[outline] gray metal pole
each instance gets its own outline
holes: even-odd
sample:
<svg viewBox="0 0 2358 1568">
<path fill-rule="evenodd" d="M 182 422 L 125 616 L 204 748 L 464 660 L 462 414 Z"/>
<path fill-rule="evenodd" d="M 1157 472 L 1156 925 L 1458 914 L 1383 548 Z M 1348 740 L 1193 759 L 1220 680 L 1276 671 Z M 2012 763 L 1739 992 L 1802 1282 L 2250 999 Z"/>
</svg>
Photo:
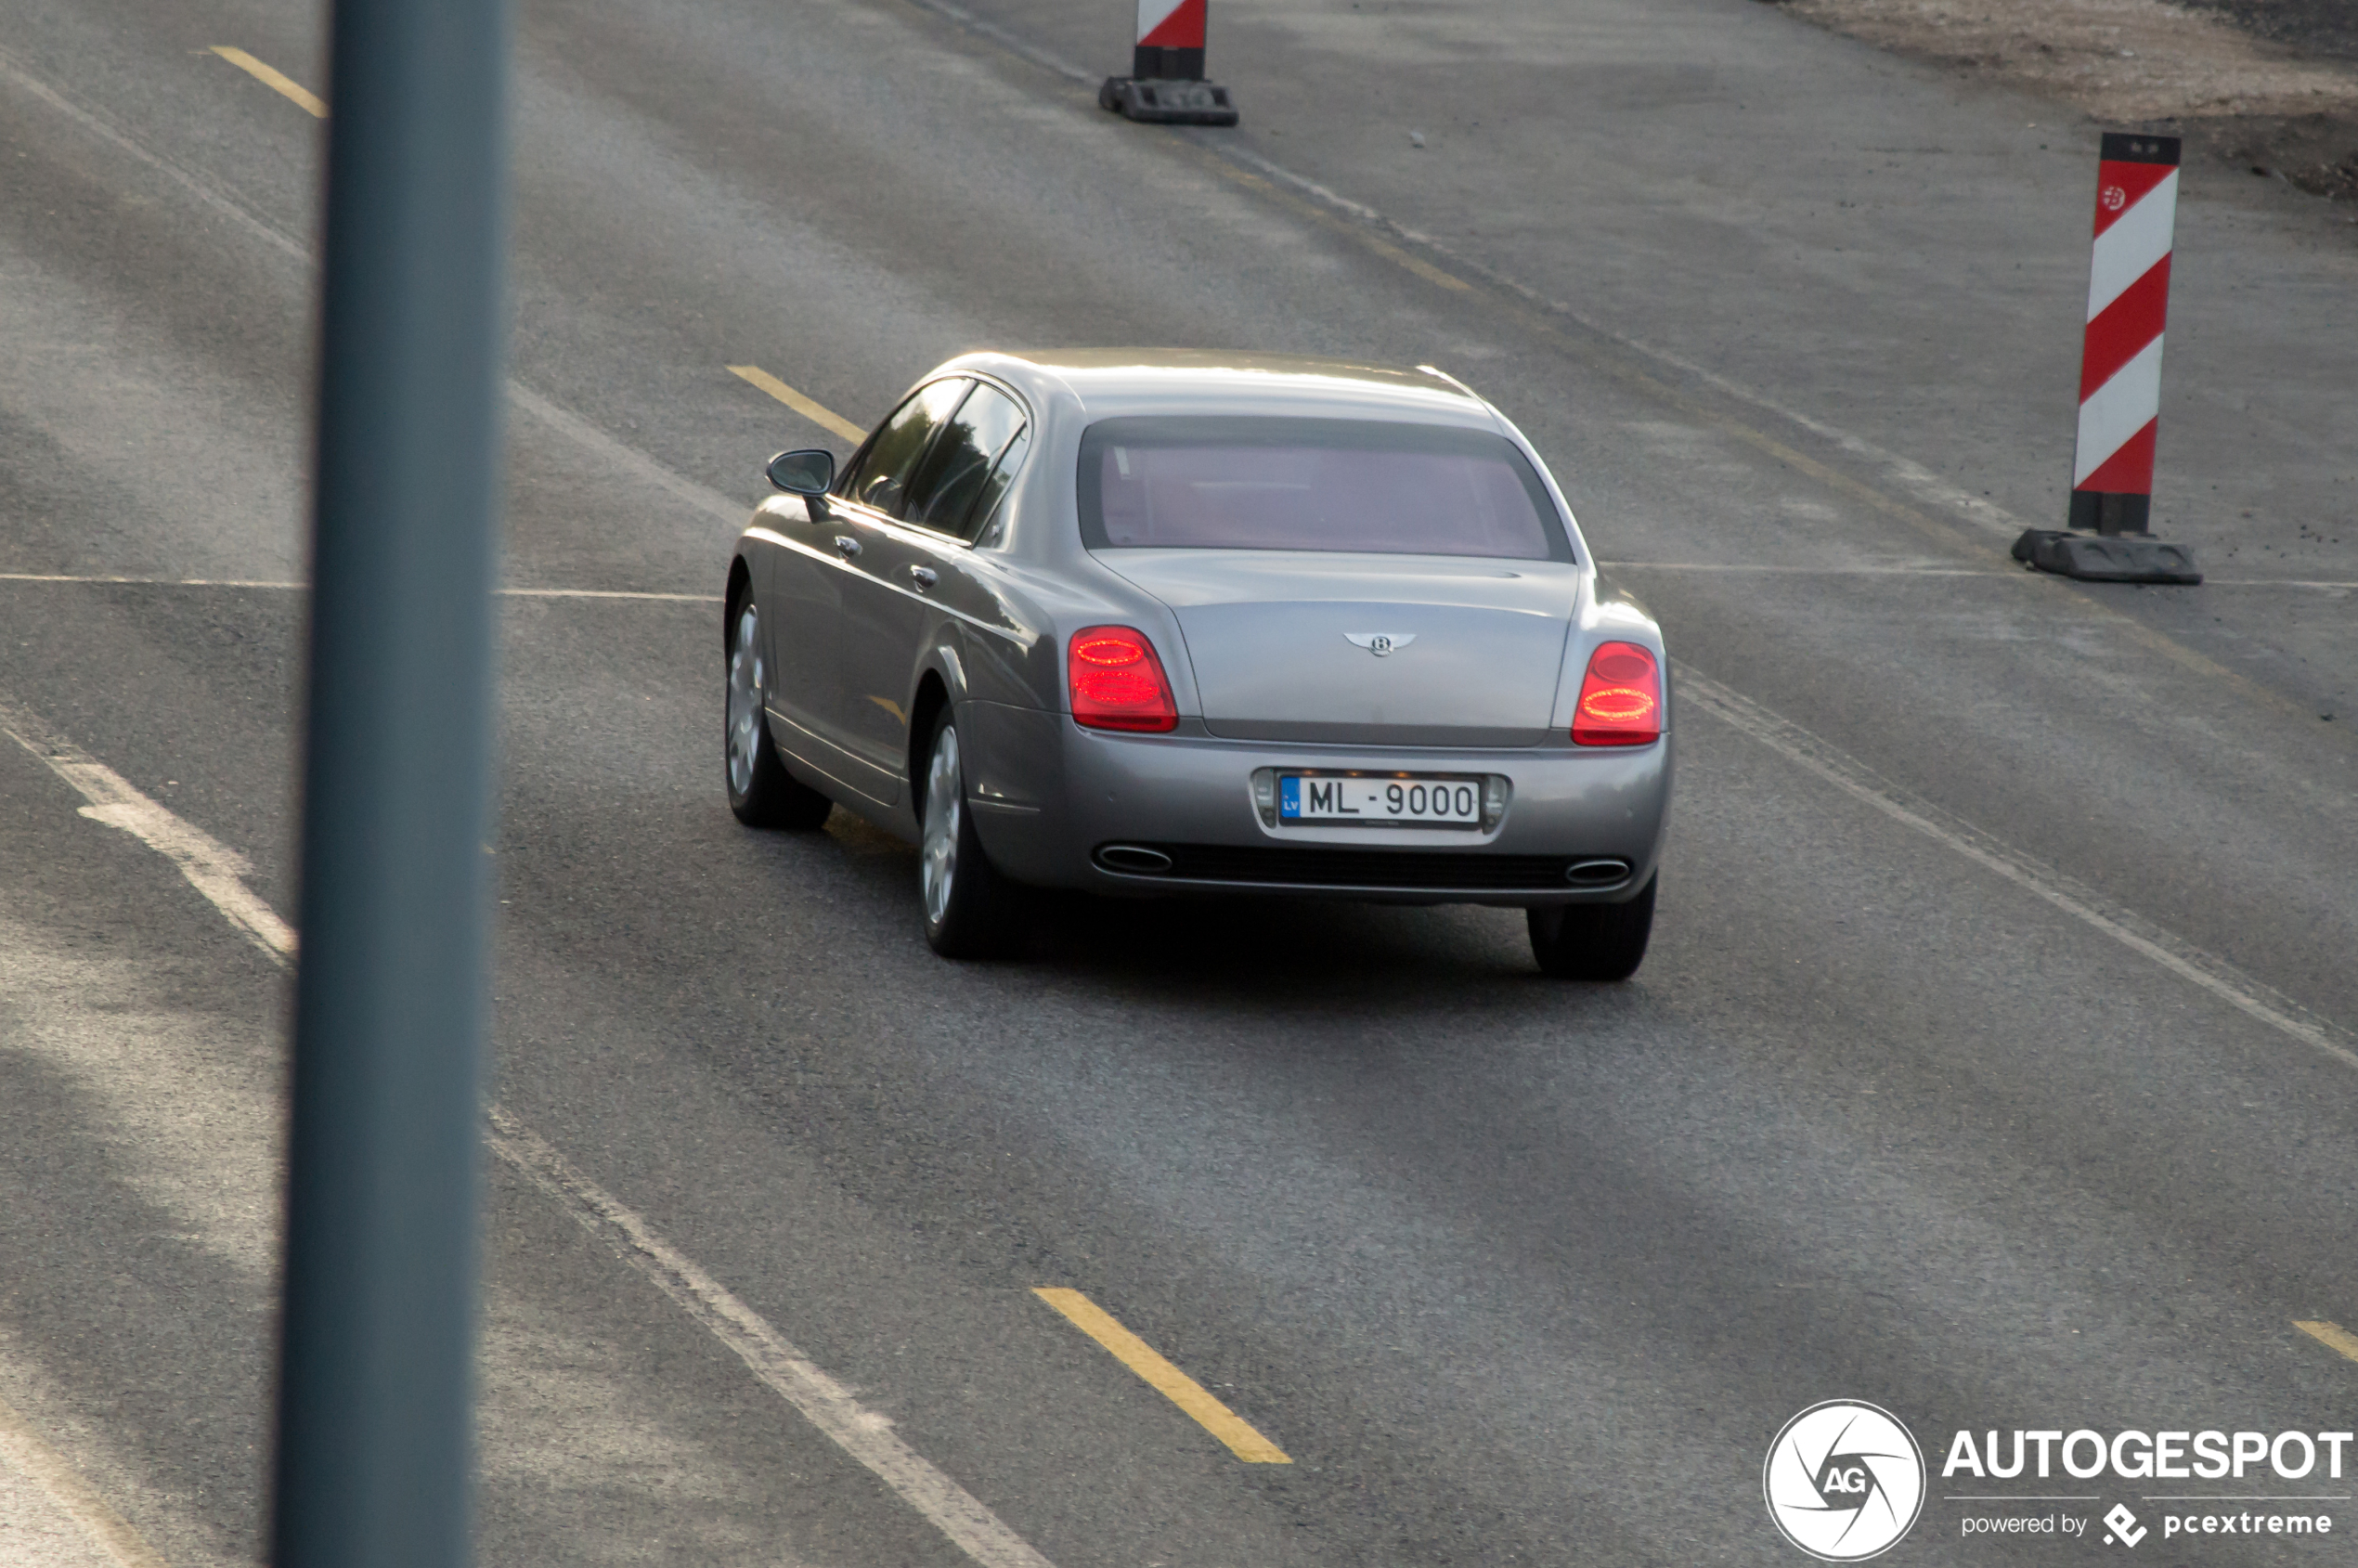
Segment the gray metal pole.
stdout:
<svg viewBox="0 0 2358 1568">
<path fill-rule="evenodd" d="M 337 0 L 333 9 L 292 1122 L 272 1556 L 280 1568 L 438 1568 L 468 1560 L 481 1060 L 485 1006 L 496 497 L 500 476 L 508 19 L 506 0 Z"/>
</svg>

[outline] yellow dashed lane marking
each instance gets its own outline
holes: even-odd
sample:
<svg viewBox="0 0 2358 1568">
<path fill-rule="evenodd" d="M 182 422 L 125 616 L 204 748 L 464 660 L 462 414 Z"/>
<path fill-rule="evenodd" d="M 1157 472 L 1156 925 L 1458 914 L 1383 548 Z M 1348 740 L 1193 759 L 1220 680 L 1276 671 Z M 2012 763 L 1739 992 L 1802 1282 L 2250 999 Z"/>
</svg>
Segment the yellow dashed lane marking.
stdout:
<svg viewBox="0 0 2358 1568">
<path fill-rule="evenodd" d="M 1289 1457 L 1207 1391 L 1076 1289 L 1039 1287 L 1034 1292 L 1224 1444 L 1243 1461 L 1258 1463 L 1290 1464 Z"/>
<path fill-rule="evenodd" d="M 828 431 L 855 443 L 864 438 L 866 432 L 761 369 L 751 365 L 727 366 L 727 369 Z"/>
<path fill-rule="evenodd" d="M 2358 1361 L 2358 1336 L 2330 1321 L 2296 1321 L 2293 1326 L 2353 1361 Z"/>
<path fill-rule="evenodd" d="M 327 118 L 328 108 L 324 100 L 286 75 L 244 51 L 234 47 L 216 45 L 211 51 L 246 72 L 317 117 Z"/>
</svg>

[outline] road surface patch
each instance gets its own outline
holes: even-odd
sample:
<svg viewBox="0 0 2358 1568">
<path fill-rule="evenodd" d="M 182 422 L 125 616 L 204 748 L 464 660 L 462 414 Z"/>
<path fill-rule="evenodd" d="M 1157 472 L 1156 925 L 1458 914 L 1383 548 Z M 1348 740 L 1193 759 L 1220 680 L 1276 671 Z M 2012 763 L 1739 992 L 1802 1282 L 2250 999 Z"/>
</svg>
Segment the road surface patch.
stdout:
<svg viewBox="0 0 2358 1568">
<path fill-rule="evenodd" d="M 233 579 L 186 579 L 96 575 L 0 573 L 0 582 L 15 582 L 202 589 L 207 588 L 306 592 L 310 585 L 302 582 Z M 723 596 L 707 593 L 553 587 L 507 587 L 493 590 L 496 596 L 514 598 L 608 600 L 634 600 L 706 603 L 719 603 Z"/>
<path fill-rule="evenodd" d="M 1894 784 L 1832 745 L 1683 664 L 1674 667 L 1682 697 L 1869 806 L 1955 851 L 2200 988 L 2252 1018 L 2352 1068 L 2358 1068 L 2358 1043 L 2349 1031 L 2215 956 L 2125 910 L 2110 905 L 2093 891 Z"/>
<path fill-rule="evenodd" d="M 308 268 L 317 261 L 309 245 L 279 230 L 246 205 L 241 198 L 144 144 L 97 112 L 31 72 L 4 49 L 0 49 L 0 81 L 9 82 L 73 122 L 89 135 L 104 141 L 174 183 L 265 244 Z M 508 395 L 516 407 L 595 456 L 640 478 L 701 512 L 733 526 L 741 524 L 751 508 L 678 473 L 647 454 L 623 443 L 576 412 L 530 389 L 512 375 L 507 382 Z"/>
<path fill-rule="evenodd" d="M 243 71 L 317 117 L 326 119 L 328 110 L 325 101 L 292 79 L 245 51 L 231 46 L 216 45 L 211 47 L 211 52 Z"/>
<path fill-rule="evenodd" d="M 16 1499 L 0 1521 L 0 1560 L 25 1568 L 79 1568 L 95 1562 L 119 1568 L 166 1568 L 164 1561 L 131 1524 L 115 1512 L 94 1487 L 68 1461 L 46 1444 L 15 1408 L 0 1399 L 0 1499 L 19 1491 L 8 1482 L 17 1477 L 45 1495 L 54 1517 L 42 1520 Z M 73 1527 L 80 1538 L 60 1528 L 63 1523 Z"/>
<path fill-rule="evenodd" d="M 1194 1380 L 1076 1289 L 1037 1287 L 1033 1292 L 1215 1436 L 1246 1463 L 1292 1464 L 1288 1455 Z"/>
</svg>

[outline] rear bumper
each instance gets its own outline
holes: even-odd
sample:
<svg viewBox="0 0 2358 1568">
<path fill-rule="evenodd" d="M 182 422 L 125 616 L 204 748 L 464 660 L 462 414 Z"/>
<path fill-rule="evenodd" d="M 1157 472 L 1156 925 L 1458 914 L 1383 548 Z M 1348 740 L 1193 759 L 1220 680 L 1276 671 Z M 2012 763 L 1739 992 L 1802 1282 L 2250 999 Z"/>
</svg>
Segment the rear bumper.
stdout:
<svg viewBox="0 0 2358 1568">
<path fill-rule="evenodd" d="M 1062 715 L 1035 714 L 1012 726 L 983 719 L 971 732 L 988 745 L 1020 734 L 1029 757 L 990 772 L 1030 781 L 1030 798 L 976 799 L 976 823 L 994 863 L 1019 881 L 1120 895 L 1230 892 L 1419 902 L 1467 902 L 1514 905 L 1620 901 L 1635 895 L 1654 873 L 1665 830 L 1672 770 L 1672 735 L 1646 747 L 1603 749 L 1558 745 L 1498 750 L 1352 747 L 1230 741 L 1193 732 L 1138 736 L 1082 730 Z M 1510 784 L 1510 802 L 1496 828 L 1273 827 L 1263 823 L 1251 790 L 1256 769 L 1499 775 Z"/>
</svg>

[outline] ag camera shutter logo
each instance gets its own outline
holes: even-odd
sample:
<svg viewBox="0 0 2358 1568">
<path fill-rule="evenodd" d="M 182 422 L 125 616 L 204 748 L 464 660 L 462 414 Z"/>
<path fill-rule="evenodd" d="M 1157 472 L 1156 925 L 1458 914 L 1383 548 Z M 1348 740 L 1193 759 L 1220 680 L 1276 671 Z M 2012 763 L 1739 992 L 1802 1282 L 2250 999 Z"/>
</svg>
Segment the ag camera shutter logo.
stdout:
<svg viewBox="0 0 2358 1568">
<path fill-rule="evenodd" d="M 1849 1562 L 1873 1558 L 1902 1539 L 1920 1515 L 1926 1490 L 1926 1468 L 1921 1450 L 1904 1425 L 1882 1408 L 1858 1401 L 1832 1400 L 1811 1406 L 1788 1420 L 1772 1444 L 1763 1471 L 1764 1497 L 1772 1520 L 1790 1543 L 1820 1562 Z"/>
</svg>

